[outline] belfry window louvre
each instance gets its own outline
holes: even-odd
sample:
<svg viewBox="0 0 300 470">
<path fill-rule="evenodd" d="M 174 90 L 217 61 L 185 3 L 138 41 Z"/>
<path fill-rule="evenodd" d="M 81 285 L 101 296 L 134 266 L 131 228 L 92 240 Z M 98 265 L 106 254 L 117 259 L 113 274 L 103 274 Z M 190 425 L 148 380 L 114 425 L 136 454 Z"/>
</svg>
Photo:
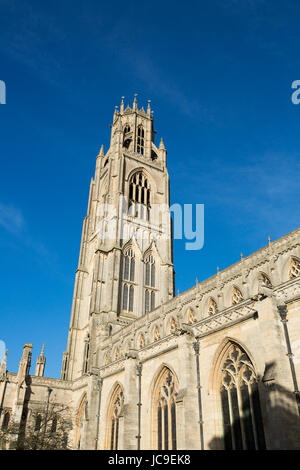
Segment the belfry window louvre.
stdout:
<svg viewBox="0 0 300 470">
<path fill-rule="evenodd" d="M 155 287 L 155 262 L 153 257 L 151 254 L 147 256 L 145 260 L 145 284 L 146 286 Z"/>
<path fill-rule="evenodd" d="M 300 276 L 300 262 L 298 259 L 294 258 L 292 258 L 290 263 L 289 278 L 290 279 L 292 279 Z"/>
<path fill-rule="evenodd" d="M 142 125 L 140 125 L 138 126 L 137 135 L 137 153 L 142 154 L 143 156 L 144 152 L 144 130 Z"/>
<path fill-rule="evenodd" d="M 137 217 L 143 220 L 149 220 L 150 208 L 150 188 L 147 179 L 141 171 L 134 174 L 130 180 L 129 185 L 129 216 Z"/>
<path fill-rule="evenodd" d="M 265 444 L 262 419 L 260 405 L 257 378 L 253 366 L 248 356 L 243 349 L 233 343 L 229 349 L 223 364 L 221 377 L 220 394 L 223 423 L 223 430 L 224 446 L 226 450 L 253 449 L 265 449 Z"/>
<path fill-rule="evenodd" d="M 267 275 L 261 272 L 259 275 L 259 280 L 261 284 L 262 285 L 266 287 L 268 287 L 272 288 L 272 284 L 270 280 Z"/>
<path fill-rule="evenodd" d="M 154 414 L 155 437 L 156 441 L 155 446 L 158 450 L 176 450 L 177 446 L 176 413 L 176 403 L 177 387 L 174 376 L 167 367 L 163 371 L 156 388 L 154 396 L 155 416 Z"/>
</svg>

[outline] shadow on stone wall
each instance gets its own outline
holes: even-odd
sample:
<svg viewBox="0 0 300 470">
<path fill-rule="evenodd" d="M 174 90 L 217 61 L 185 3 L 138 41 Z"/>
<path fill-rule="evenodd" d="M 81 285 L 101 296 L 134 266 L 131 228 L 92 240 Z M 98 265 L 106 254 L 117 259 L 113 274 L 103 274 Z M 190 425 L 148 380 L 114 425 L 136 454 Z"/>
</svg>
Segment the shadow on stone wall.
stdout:
<svg viewBox="0 0 300 470">
<path fill-rule="evenodd" d="M 264 439 L 260 440 L 260 448 L 270 450 L 300 450 L 300 418 L 298 413 L 298 409 L 294 393 L 277 384 L 275 380 L 276 368 L 276 363 L 271 363 L 266 365 L 264 376 L 259 381 L 258 387 L 259 391 L 259 397 L 262 419 L 261 429 L 258 430 L 261 435 L 263 430 Z M 228 443 L 232 442 L 231 431 L 230 427 L 222 437 L 215 437 L 208 443 L 208 449 L 213 450 L 227 450 L 228 444 L 225 448 L 225 442 Z M 239 428 L 239 424 L 236 419 L 233 424 L 234 429 Z M 241 444 L 242 439 L 238 439 Z M 251 448 L 255 449 L 255 445 Z"/>
</svg>

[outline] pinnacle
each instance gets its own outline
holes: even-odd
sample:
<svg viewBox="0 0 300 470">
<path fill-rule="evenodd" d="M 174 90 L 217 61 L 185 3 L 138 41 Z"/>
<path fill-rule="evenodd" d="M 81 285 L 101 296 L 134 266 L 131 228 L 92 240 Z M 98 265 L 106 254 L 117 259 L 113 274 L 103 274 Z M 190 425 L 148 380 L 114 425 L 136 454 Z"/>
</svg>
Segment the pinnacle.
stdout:
<svg viewBox="0 0 300 470">
<path fill-rule="evenodd" d="M 161 149 L 165 150 L 165 148 L 164 143 L 162 138 L 161 137 L 160 146 L 159 144 L 159 149 Z"/>
</svg>

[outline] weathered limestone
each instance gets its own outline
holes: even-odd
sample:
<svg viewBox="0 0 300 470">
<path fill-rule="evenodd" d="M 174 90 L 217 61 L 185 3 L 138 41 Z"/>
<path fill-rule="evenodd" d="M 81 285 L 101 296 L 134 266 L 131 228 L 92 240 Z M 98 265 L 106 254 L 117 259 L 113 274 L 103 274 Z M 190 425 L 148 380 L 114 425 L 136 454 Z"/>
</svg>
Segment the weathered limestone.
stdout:
<svg viewBox="0 0 300 470">
<path fill-rule="evenodd" d="M 6 356 L 0 368 L 0 429 L 9 415 L 11 420 L 26 428 L 35 409 L 46 406 L 50 389 L 49 401 L 71 408 L 73 428 L 68 437 L 69 446 L 82 449 L 150 449 L 164 448 L 191 449 L 222 449 L 226 446 L 257 448 L 265 444 L 267 449 L 300 449 L 299 397 L 300 365 L 300 228 L 247 257 L 179 295 L 174 297 L 173 261 L 170 219 L 164 225 L 153 209 L 155 204 L 169 205 L 169 180 L 166 165 L 166 150 L 162 140 L 158 149 L 154 143 L 153 119 L 149 102 L 147 111 L 138 108 L 136 97 L 132 108 L 121 103 L 120 111 L 114 113 L 109 150 L 105 154 L 103 145 L 96 160 L 95 176 L 91 182 L 87 215 L 84 220 L 78 267 L 75 278 L 74 292 L 67 349 L 64 353 L 60 380 L 43 377 L 46 359 L 43 350 L 38 358 L 34 375 L 30 375 L 31 344 L 25 344 L 17 375 L 7 372 Z M 119 237 L 121 196 L 127 197 L 127 204 L 148 215 L 149 220 L 133 213 L 126 216 L 131 232 L 125 237 Z M 230 363 L 240 365 L 231 376 L 228 368 Z M 240 426 L 241 444 L 234 432 L 234 426 Z M 113 227 L 112 235 L 105 237 L 110 223 Z M 151 305 L 151 292 L 156 304 Z M 141 202 L 143 209 L 134 205 Z M 236 399 L 236 408 L 230 406 Z M 109 213 L 104 212 L 110 203 Z"/>
</svg>

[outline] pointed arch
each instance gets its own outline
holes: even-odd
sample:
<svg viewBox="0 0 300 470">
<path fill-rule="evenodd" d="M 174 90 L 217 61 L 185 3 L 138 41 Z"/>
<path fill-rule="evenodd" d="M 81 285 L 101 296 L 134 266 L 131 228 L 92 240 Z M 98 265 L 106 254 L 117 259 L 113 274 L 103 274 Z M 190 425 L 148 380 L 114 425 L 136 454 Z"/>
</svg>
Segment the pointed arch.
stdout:
<svg viewBox="0 0 300 470">
<path fill-rule="evenodd" d="M 265 448 L 265 444 L 258 386 L 259 378 L 255 364 L 246 350 L 237 342 L 227 338 L 218 349 L 217 354 L 218 356 L 213 364 L 213 372 L 214 376 L 213 385 L 220 424 L 223 430 L 223 438 L 224 448 L 229 450 L 248 449 L 261 449 Z"/>
<path fill-rule="evenodd" d="M 75 435 L 74 448 L 76 449 L 80 449 L 81 432 L 83 423 L 84 412 L 85 410 L 87 399 L 87 394 L 85 391 L 81 398 L 78 406 L 75 418 Z"/>
<path fill-rule="evenodd" d="M 117 450 L 119 443 L 119 424 L 120 416 L 122 412 L 124 404 L 124 393 L 122 385 L 118 382 L 113 386 L 108 403 L 106 415 L 106 427 L 105 446 L 105 450 Z"/>
<path fill-rule="evenodd" d="M 162 365 L 155 377 L 152 391 L 151 418 L 151 445 L 152 449 L 163 450 L 176 450 L 177 446 L 176 413 L 176 398 L 178 391 L 178 380 L 174 372 L 167 365 Z"/>
<path fill-rule="evenodd" d="M 177 328 L 177 324 L 175 318 L 173 316 L 170 318 L 169 325 L 169 330 L 170 334 L 174 334 L 176 332 Z"/>
<path fill-rule="evenodd" d="M 191 325 L 192 324 L 197 322 L 197 319 L 195 311 L 190 307 L 188 307 L 186 315 L 187 323 Z"/>
<path fill-rule="evenodd" d="M 208 303 L 208 315 L 213 315 L 217 313 L 218 311 L 217 303 L 213 297 L 210 297 Z"/>
<path fill-rule="evenodd" d="M 131 176 L 129 180 L 129 207 L 128 205 L 129 212 L 129 216 L 136 217 L 145 220 L 149 220 L 151 197 L 151 190 L 149 181 L 143 169 L 134 171 Z"/>
<path fill-rule="evenodd" d="M 296 257 L 291 257 L 289 269 L 289 277 L 290 281 L 292 279 L 300 276 L 300 260 Z"/>
<path fill-rule="evenodd" d="M 138 347 L 141 349 L 145 347 L 145 337 L 143 333 L 140 333 L 139 338 Z"/>
<path fill-rule="evenodd" d="M 272 284 L 268 275 L 263 272 L 259 272 L 258 276 L 259 282 L 262 285 L 266 287 L 272 288 Z"/>
<path fill-rule="evenodd" d="M 241 291 L 238 287 L 234 286 L 233 286 L 232 290 L 231 299 L 231 306 L 236 305 L 243 301 L 243 296 Z"/>
<path fill-rule="evenodd" d="M 159 328 L 157 325 L 154 327 L 153 334 L 153 341 L 158 341 L 161 337 Z"/>
</svg>

